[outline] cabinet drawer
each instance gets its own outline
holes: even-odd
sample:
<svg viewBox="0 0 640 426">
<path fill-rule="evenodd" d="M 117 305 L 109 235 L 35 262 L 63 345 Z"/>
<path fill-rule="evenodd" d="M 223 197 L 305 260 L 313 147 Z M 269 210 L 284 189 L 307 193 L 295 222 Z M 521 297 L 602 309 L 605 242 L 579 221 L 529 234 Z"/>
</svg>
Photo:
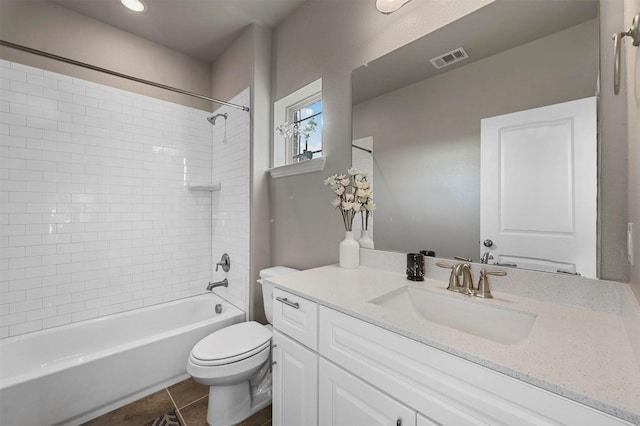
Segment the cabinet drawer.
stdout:
<svg viewBox="0 0 640 426">
<path fill-rule="evenodd" d="M 273 325 L 276 329 L 313 350 L 317 350 L 318 314 L 318 305 L 314 302 L 308 300 L 280 289 L 275 288 L 273 292 Z"/>
<path fill-rule="evenodd" d="M 452 425 L 574 425 L 611 426 L 629 425 L 629 423 L 547 391 L 384 329 L 325 307 L 320 308 L 319 352 L 321 356 L 329 359 L 352 373 L 391 395 L 439 424 Z"/>
</svg>

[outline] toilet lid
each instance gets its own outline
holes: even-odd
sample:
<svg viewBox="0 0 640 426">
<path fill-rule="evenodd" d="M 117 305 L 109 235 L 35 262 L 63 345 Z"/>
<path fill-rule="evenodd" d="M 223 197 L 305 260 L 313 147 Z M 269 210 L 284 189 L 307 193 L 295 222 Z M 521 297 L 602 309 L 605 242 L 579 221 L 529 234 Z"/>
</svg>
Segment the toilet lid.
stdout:
<svg viewBox="0 0 640 426">
<path fill-rule="evenodd" d="M 267 347 L 272 336 L 272 332 L 264 326 L 254 321 L 250 321 L 233 325 L 222 329 L 213 333 L 199 341 L 194 347 L 191 354 L 195 361 L 201 361 L 208 364 L 212 361 L 218 361 L 214 364 L 220 364 L 234 362 L 243 359 L 260 351 Z"/>
</svg>

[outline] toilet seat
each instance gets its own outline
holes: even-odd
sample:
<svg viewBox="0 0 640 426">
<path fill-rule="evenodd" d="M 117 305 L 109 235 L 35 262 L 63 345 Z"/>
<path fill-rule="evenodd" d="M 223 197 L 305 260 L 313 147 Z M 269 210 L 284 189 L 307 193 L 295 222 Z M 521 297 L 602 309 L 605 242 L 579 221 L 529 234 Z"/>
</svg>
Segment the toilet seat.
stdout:
<svg viewBox="0 0 640 426">
<path fill-rule="evenodd" d="M 269 348 L 272 335 L 271 331 L 264 326 L 254 321 L 250 321 L 230 326 L 217 331 L 202 339 L 196 344 L 191 352 L 190 359 L 194 364 L 202 366 L 215 366 L 229 364 L 243 360 L 261 352 Z"/>
</svg>

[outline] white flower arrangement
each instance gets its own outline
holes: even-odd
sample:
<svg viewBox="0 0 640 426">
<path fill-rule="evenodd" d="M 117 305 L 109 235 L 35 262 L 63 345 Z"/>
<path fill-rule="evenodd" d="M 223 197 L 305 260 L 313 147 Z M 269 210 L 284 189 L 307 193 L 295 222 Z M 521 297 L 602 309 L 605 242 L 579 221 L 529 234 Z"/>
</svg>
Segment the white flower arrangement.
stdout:
<svg viewBox="0 0 640 426">
<path fill-rule="evenodd" d="M 368 229 L 368 223 L 369 217 L 376 208 L 376 206 L 373 202 L 373 193 L 369 183 L 366 181 L 367 172 L 353 167 L 348 169 L 347 174 L 336 174 L 328 177 L 323 184 L 330 186 L 336 196 L 332 201 L 332 205 L 338 209 L 342 216 L 346 231 L 352 231 L 352 225 L 355 214 L 360 213 L 362 217 L 363 229 Z"/>
<path fill-rule="evenodd" d="M 285 139 L 289 139 L 295 136 L 301 136 L 305 141 L 305 148 L 302 154 L 296 154 L 296 160 L 312 159 L 313 153 L 308 150 L 308 140 L 310 136 L 316 129 L 317 123 L 312 117 L 303 127 L 298 123 L 290 123 L 286 122 L 276 127 L 276 129 Z"/>
</svg>

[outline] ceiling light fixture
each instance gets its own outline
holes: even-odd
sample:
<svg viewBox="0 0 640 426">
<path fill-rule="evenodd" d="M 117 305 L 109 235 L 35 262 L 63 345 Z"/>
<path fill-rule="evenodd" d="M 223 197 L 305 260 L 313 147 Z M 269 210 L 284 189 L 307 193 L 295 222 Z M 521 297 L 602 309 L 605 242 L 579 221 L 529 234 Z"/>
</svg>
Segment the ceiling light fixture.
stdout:
<svg viewBox="0 0 640 426">
<path fill-rule="evenodd" d="M 129 9 L 136 12 L 142 12 L 146 10 L 147 6 L 143 1 L 139 0 L 120 0 L 123 5 Z"/>
<path fill-rule="evenodd" d="M 387 15 L 393 13 L 399 9 L 411 0 L 376 0 L 376 7 L 378 11 L 382 13 Z"/>
</svg>

